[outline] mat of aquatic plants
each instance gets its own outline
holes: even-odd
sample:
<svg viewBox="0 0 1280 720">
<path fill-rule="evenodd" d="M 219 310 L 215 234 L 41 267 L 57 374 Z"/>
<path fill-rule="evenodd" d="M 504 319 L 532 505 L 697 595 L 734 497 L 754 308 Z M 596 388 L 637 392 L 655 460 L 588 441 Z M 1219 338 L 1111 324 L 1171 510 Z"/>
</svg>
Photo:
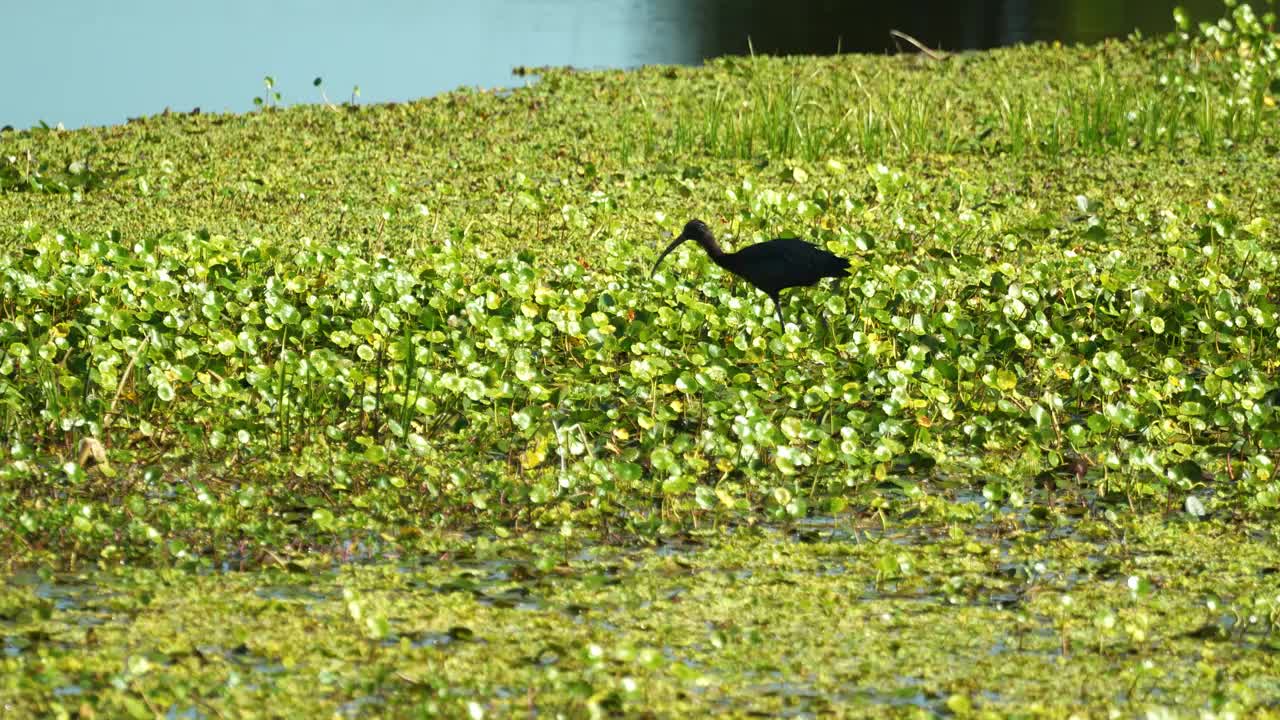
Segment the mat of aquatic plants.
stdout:
<svg viewBox="0 0 1280 720">
<path fill-rule="evenodd" d="M 397 105 L 338 105 L 283 87 L 251 115 L 175 112 L 72 133 L 48 127 L 0 131 L 0 555 L 5 562 L 3 704 L 32 714 L 292 715 L 308 704 L 327 714 L 707 714 L 1069 715 L 1071 711 L 1275 715 L 1276 543 L 1280 309 L 1277 305 L 1280 49 L 1272 17 L 1232 3 L 1210 23 L 1178 15 L 1175 34 L 1077 47 L 1043 45 L 961 54 L 716 59 L 702 67 L 603 72 L 540 69 L 530 86 L 503 92 L 468 90 Z M 685 247 L 649 276 L 656 254 L 691 217 L 702 218 L 731 249 L 775 236 L 803 236 L 851 260 L 847 280 L 784 292 L 785 327 L 765 297 Z"/>
<path fill-rule="evenodd" d="M 5 638 L 0 700 L 10 712 L 138 717 L 321 717 L 702 716 L 879 717 L 916 716 L 1064 717 L 1108 707 L 1130 716 L 1146 710 L 1211 717 L 1274 717 L 1280 692 L 1277 577 L 1280 565 L 1270 528 L 1247 524 L 1080 521 L 1025 527 L 1014 521 L 943 526 L 884 527 L 880 523 L 814 518 L 786 530 L 675 533 L 648 546 L 567 543 L 557 536 L 505 541 L 436 536 L 412 554 L 370 537 L 300 559 L 247 569 L 124 569 L 19 572 L 0 590 L 0 631 Z"/>
</svg>

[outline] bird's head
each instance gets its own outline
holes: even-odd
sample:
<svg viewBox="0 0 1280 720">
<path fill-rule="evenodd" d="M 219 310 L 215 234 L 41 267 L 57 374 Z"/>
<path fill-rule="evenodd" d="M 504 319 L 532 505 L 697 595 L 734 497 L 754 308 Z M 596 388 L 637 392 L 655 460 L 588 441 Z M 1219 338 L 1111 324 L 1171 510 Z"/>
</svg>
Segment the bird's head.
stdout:
<svg viewBox="0 0 1280 720">
<path fill-rule="evenodd" d="M 679 238 L 695 240 L 702 244 L 714 238 L 706 223 L 698 219 L 692 219 L 686 223 Z"/>
<path fill-rule="evenodd" d="M 653 275 L 664 258 L 686 240 L 693 240 L 710 252 L 714 248 L 718 250 L 714 237 L 706 223 L 698 219 L 692 219 L 686 223 L 682 231 L 661 254 L 655 263 L 651 272 L 651 276 Z"/>
</svg>

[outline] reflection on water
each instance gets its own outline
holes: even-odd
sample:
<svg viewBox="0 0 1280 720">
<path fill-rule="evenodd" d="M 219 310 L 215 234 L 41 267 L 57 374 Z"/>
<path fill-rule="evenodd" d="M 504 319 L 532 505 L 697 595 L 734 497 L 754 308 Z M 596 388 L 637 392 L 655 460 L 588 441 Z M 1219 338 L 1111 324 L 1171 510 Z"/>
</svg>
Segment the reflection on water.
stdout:
<svg viewBox="0 0 1280 720">
<path fill-rule="evenodd" d="M 362 102 L 412 99 L 465 85 L 487 87 L 519 85 L 509 71 L 516 66 L 632 67 L 643 64 L 695 64 L 708 57 L 747 52 L 748 40 L 758 53 L 887 52 L 898 48 L 887 32 L 897 28 L 932 46 L 951 50 L 988 47 L 1035 40 L 1091 41 L 1140 28 L 1150 35 L 1172 30 L 1171 9 L 1179 0 L 902 0 L 886 3 L 797 0 L 778 2 L 727 0 L 485 0 L 378 0 L 364 4 L 331 0 L 222 0 L 205 3 L 139 0 L 103 4 L 94 0 L 12 3 L 3 13 L 6 28 L 15 28 L 0 45 L 0 74 L 6 87 L 0 122 L 24 129 L 41 121 L 73 127 L 123 122 L 125 117 L 201 107 L 206 111 L 249 110 L 266 74 L 273 76 L 286 104 L 321 100 L 311 81 L 320 76 L 330 100 L 348 100 L 358 84 Z M 1216 17 L 1222 8 L 1219 0 L 1180 0 L 1198 18 Z"/>
<path fill-rule="evenodd" d="M 888 52 L 911 49 L 888 35 L 889 28 L 903 31 L 932 47 L 950 50 L 978 49 L 1037 41 L 1094 42 L 1110 36 L 1124 36 L 1138 28 L 1149 36 L 1173 31 L 1172 9 L 1180 3 L 1197 19 L 1215 19 L 1223 13 L 1220 0 L 1190 0 L 1186 2 L 1155 0 L 903 0 L 893 3 L 838 3 L 809 0 L 798 3 L 754 3 L 746 13 L 730 2 L 706 3 L 716 8 L 699 26 L 706 56 L 743 52 L 744 38 L 749 36 L 757 53 L 833 53 L 838 48 L 848 52 Z"/>
</svg>

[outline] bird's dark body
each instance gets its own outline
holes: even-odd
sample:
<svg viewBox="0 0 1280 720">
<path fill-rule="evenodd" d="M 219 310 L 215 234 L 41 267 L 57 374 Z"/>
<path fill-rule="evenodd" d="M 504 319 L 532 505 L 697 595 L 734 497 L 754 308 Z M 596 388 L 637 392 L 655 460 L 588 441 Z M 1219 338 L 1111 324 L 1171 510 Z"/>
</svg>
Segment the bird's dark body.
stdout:
<svg viewBox="0 0 1280 720">
<path fill-rule="evenodd" d="M 716 260 L 717 264 L 745 279 L 761 290 L 771 295 L 790 287 L 812 286 L 825 277 L 848 277 L 848 261 L 801 239 L 785 238 L 772 240 L 749 246 L 735 253 L 729 253 Z"/>
<path fill-rule="evenodd" d="M 837 278 L 848 277 L 849 261 L 801 239 L 791 238 L 774 239 L 749 246 L 733 253 L 724 253 L 707 226 L 699 220 L 691 220 L 680 234 L 662 254 L 654 266 L 655 272 L 662 259 L 685 240 L 694 240 L 700 244 L 716 264 L 742 278 L 770 296 L 774 303 L 780 324 L 782 324 L 779 295 L 781 290 L 792 287 L 811 286 L 826 277 Z"/>
</svg>

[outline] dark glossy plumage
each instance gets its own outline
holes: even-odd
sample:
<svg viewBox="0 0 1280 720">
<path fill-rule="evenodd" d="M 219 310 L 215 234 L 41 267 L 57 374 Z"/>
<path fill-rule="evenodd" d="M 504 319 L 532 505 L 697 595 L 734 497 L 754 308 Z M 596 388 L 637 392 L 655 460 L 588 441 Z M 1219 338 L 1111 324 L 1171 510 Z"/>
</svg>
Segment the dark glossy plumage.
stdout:
<svg viewBox="0 0 1280 720">
<path fill-rule="evenodd" d="M 780 325 L 783 324 L 779 294 L 785 288 L 814 285 L 824 277 L 840 278 L 848 276 L 849 261 L 803 240 L 791 238 L 768 240 L 728 254 L 723 251 L 705 223 L 696 219 L 688 221 L 681 234 L 661 253 L 653 269 L 654 273 L 665 257 L 683 242 L 691 239 L 701 245 L 715 263 L 747 281 L 770 296 L 774 303 Z"/>
</svg>

